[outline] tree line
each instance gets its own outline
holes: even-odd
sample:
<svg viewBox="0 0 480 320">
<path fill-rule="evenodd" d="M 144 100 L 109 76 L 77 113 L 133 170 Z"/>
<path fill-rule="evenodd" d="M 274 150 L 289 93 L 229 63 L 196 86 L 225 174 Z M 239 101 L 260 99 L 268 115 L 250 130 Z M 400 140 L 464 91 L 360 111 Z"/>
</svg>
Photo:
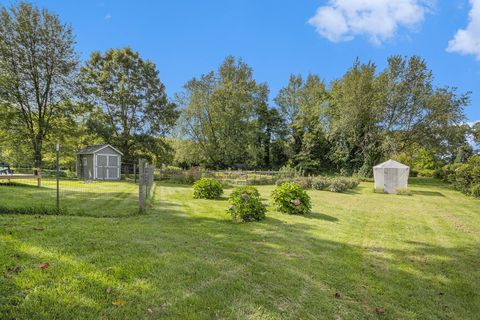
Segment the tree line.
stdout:
<svg viewBox="0 0 480 320">
<path fill-rule="evenodd" d="M 434 85 L 434 77 L 425 60 L 419 57 L 391 56 L 384 70 L 379 70 L 374 63 L 356 60 L 343 76 L 328 83 L 318 75 L 291 75 L 286 84 L 272 100 L 267 83 L 256 82 L 252 68 L 239 58 L 228 56 L 218 68 L 188 81 L 175 97 L 168 97 L 156 66 L 130 47 L 110 49 L 105 52 L 94 52 L 82 64 L 76 51 L 73 30 L 54 13 L 22 1 L 9 7 L 2 7 L 0 14 L 0 162 L 23 163 L 28 162 L 37 167 L 48 165 L 54 161 L 54 143 L 62 144 L 63 165 L 75 167 L 75 151 L 89 144 L 106 143 L 114 145 L 125 154 L 124 161 L 133 161 L 141 157 L 166 165 L 171 164 L 182 167 L 201 166 L 213 168 L 278 169 L 285 166 L 297 168 L 305 173 L 336 172 L 370 175 L 372 166 L 382 160 L 395 158 L 423 170 L 432 170 L 445 163 L 462 162 L 474 153 L 468 139 L 480 140 L 480 124 L 468 126 L 463 109 L 470 104 L 470 93 L 461 93 L 454 87 Z"/>
</svg>

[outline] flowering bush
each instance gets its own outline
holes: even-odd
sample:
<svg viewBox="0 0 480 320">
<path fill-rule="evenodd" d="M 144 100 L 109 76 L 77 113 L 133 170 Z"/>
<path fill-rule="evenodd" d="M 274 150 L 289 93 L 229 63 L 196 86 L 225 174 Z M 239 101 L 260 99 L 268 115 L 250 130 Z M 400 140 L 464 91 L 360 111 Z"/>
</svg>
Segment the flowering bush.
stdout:
<svg viewBox="0 0 480 320">
<path fill-rule="evenodd" d="M 220 198 L 223 193 L 223 188 L 220 182 L 215 179 L 211 178 L 202 178 L 194 183 L 194 190 L 193 197 L 196 199 L 216 199 Z"/>
<path fill-rule="evenodd" d="M 260 195 L 257 189 L 253 187 L 249 186 L 242 186 L 234 189 L 230 196 L 229 201 L 230 205 L 228 211 L 232 216 L 233 220 L 239 219 L 245 222 L 254 221 L 258 221 L 264 219 L 266 211 L 266 206 L 262 203 L 260 199 Z"/>
<path fill-rule="evenodd" d="M 329 190 L 332 192 L 343 192 L 349 189 L 347 181 L 344 179 L 339 178 L 335 178 L 333 179 L 332 179 L 330 184 L 329 186 Z"/>
<path fill-rule="evenodd" d="M 318 190 L 323 190 L 327 189 L 330 185 L 331 182 L 329 178 L 328 177 L 318 176 L 319 177 L 315 177 L 312 181 L 312 188 Z"/>
<path fill-rule="evenodd" d="M 304 189 L 303 190 L 299 184 L 294 182 L 285 182 L 274 190 L 272 194 L 272 198 L 274 205 L 278 211 L 290 214 L 305 214 L 311 212 L 311 207 L 310 198 Z"/>
</svg>

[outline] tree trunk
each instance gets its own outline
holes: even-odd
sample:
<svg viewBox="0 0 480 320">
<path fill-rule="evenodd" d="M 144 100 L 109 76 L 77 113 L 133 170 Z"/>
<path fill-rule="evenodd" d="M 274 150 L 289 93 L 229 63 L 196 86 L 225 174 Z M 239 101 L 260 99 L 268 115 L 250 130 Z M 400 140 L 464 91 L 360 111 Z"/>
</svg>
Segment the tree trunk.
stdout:
<svg viewBox="0 0 480 320">
<path fill-rule="evenodd" d="M 34 153 L 33 162 L 35 167 L 40 169 L 42 166 L 42 150 L 43 138 L 43 134 L 40 133 L 39 132 L 33 140 L 33 147 Z"/>
</svg>

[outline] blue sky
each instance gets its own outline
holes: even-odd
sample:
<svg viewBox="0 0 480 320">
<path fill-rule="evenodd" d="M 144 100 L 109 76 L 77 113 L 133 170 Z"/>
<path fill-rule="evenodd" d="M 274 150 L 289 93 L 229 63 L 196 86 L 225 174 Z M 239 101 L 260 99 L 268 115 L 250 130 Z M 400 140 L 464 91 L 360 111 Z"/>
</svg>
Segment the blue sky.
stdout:
<svg viewBox="0 0 480 320">
<path fill-rule="evenodd" d="M 425 58 L 434 72 L 436 84 L 457 86 L 461 92 L 472 91 L 472 104 L 465 110 L 469 121 L 480 121 L 480 0 L 323 0 L 293 0 L 289 1 L 257 0 L 231 0 L 123 1 L 81 1 L 37 0 L 38 5 L 58 13 L 64 21 L 71 24 L 76 35 L 78 51 L 85 60 L 93 50 L 105 50 L 111 47 L 130 46 L 140 52 L 142 56 L 155 62 L 170 97 L 181 90 L 183 84 L 193 77 L 217 68 L 227 54 L 242 57 L 253 69 L 256 80 L 269 83 L 272 99 L 281 87 L 286 84 L 291 73 L 302 74 L 315 73 L 328 82 L 340 76 L 350 67 L 357 56 L 364 62 L 372 60 L 381 68 L 385 67 L 386 59 L 391 54 L 411 55 L 416 54 Z M 12 1 L 2 1 L 3 5 Z"/>
</svg>

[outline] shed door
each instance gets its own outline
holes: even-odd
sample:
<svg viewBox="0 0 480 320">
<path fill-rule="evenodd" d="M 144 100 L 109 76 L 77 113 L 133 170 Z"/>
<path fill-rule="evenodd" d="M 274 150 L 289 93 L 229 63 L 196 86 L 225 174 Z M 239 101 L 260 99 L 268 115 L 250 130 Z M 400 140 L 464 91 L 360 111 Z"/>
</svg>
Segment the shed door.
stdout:
<svg viewBox="0 0 480 320">
<path fill-rule="evenodd" d="M 119 161 L 118 156 L 110 155 L 108 157 L 108 161 L 107 178 L 110 179 L 118 179 L 119 177 Z"/>
<path fill-rule="evenodd" d="M 384 171 L 384 187 L 386 192 L 389 193 L 395 193 L 397 188 L 398 174 L 398 170 L 393 168 L 385 168 Z"/>
<path fill-rule="evenodd" d="M 96 167 L 97 175 L 97 179 L 102 179 L 100 180 L 107 179 L 107 167 L 108 169 L 107 156 L 105 155 L 97 155 L 97 162 Z"/>
</svg>

